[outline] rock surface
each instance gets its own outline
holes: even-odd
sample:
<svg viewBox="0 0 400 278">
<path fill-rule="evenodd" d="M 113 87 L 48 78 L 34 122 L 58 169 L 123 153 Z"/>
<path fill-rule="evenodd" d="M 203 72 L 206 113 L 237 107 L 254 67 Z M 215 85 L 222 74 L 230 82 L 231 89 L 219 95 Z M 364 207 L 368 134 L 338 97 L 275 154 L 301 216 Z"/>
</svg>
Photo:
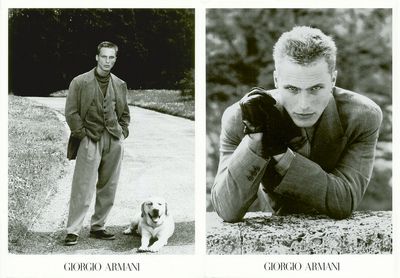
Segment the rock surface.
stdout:
<svg viewBox="0 0 400 278">
<path fill-rule="evenodd" d="M 223 222 L 215 212 L 207 213 L 207 254 L 214 254 L 388 254 L 392 253 L 392 211 L 356 211 L 350 218 L 342 220 L 335 220 L 322 215 L 305 215 L 273 216 L 269 213 L 247 213 L 242 222 L 232 224 Z"/>
</svg>

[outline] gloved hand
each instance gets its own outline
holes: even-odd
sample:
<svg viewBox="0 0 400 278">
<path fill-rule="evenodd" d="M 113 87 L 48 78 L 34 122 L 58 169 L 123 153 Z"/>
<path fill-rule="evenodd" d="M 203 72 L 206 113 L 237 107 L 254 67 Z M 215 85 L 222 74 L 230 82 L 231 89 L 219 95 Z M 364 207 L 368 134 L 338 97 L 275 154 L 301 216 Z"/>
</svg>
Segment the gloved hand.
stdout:
<svg viewBox="0 0 400 278">
<path fill-rule="evenodd" d="M 263 132 L 265 128 L 265 118 L 268 110 L 272 108 L 276 103 L 275 99 L 268 94 L 266 90 L 258 87 L 255 87 L 240 100 L 239 104 L 241 108 L 242 114 L 242 119 L 244 126 L 244 133 L 247 134 Z"/>
<path fill-rule="evenodd" d="M 245 134 L 257 133 L 261 132 L 263 133 L 262 140 L 262 157 L 269 157 L 286 152 L 289 142 L 293 138 L 288 131 L 290 125 L 289 120 L 284 118 L 281 113 L 275 105 L 276 103 L 275 99 L 267 93 L 267 91 L 261 88 L 255 87 L 238 102 L 241 108 Z"/>
</svg>

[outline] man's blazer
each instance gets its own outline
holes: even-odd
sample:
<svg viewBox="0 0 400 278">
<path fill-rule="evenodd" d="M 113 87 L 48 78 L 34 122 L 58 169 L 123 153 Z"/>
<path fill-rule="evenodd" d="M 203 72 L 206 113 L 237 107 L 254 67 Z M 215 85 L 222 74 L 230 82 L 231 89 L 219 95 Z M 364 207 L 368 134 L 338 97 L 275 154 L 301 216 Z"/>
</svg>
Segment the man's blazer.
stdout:
<svg viewBox="0 0 400 278">
<path fill-rule="evenodd" d="M 359 94 L 336 87 L 328 104 L 315 127 L 314 134 L 311 144 L 311 155 L 307 158 L 297 152 L 286 174 L 282 177 L 274 170 L 274 159 L 265 159 L 257 155 L 250 150 L 244 137 L 240 106 L 236 103 L 226 109 L 222 118 L 222 125 L 220 139 L 220 160 L 217 174 L 211 192 L 213 205 L 217 212 L 224 220 L 232 222 L 239 221 L 244 215 L 257 196 L 260 181 L 269 199 L 270 205 L 276 214 L 296 213 L 316 211 L 334 218 L 343 218 L 348 217 L 361 201 L 370 180 L 372 173 L 376 146 L 382 119 L 381 109 L 371 100 Z M 277 94 L 276 89 L 271 95 Z"/>
<path fill-rule="evenodd" d="M 83 139 L 86 135 L 84 122 L 86 114 L 94 98 L 98 86 L 94 72 L 95 68 L 76 77 L 71 81 L 65 107 L 65 115 L 68 126 L 69 125 L 71 132 L 71 136 L 78 139 Z M 125 82 L 113 74 L 111 74 L 111 80 L 115 94 L 116 102 L 115 108 L 119 124 L 123 131 L 125 138 L 129 136 L 129 131 L 128 127 L 130 122 L 130 114 L 127 99 L 127 86 Z M 70 145 L 78 140 L 69 140 L 67 157 L 71 160 L 70 156 L 75 152 L 76 146 Z"/>
</svg>

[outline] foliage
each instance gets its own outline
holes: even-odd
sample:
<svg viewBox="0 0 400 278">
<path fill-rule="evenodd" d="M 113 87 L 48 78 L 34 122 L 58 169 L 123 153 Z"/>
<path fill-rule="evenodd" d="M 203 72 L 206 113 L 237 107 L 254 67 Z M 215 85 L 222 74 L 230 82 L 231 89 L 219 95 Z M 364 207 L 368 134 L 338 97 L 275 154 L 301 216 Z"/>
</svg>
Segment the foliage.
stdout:
<svg viewBox="0 0 400 278">
<path fill-rule="evenodd" d="M 195 86 L 194 79 L 195 81 L 194 74 L 194 69 L 192 68 L 184 73 L 184 76 L 182 80 L 180 80 L 179 85 L 181 91 L 183 96 L 191 96 L 193 99 L 195 95 Z"/>
<path fill-rule="evenodd" d="M 9 201 L 8 205 L 9 219 L 9 223 L 8 227 L 10 248 L 16 246 L 27 230 L 40 209 L 44 204 L 47 195 L 54 192 L 56 182 L 63 174 L 63 164 L 66 160 L 65 155 L 66 144 L 63 132 L 65 127 L 50 110 L 44 107 L 36 105 L 21 97 L 9 96 L 9 151 L 8 155 L 9 163 L 8 170 L 9 182 L 8 187 Z M 45 126 L 42 122 L 46 122 Z"/>
<path fill-rule="evenodd" d="M 269 88 L 273 86 L 272 74 L 274 67 L 272 56 L 272 47 L 282 33 L 289 30 L 295 25 L 307 25 L 319 28 L 324 32 L 333 36 L 339 49 L 337 64 L 339 74 L 337 84 L 342 87 L 357 91 L 391 95 L 391 14 L 390 10 L 377 9 L 373 10 L 361 9 L 324 9 L 300 10 L 274 9 L 264 10 L 260 9 L 232 10 L 210 9 L 207 15 L 207 82 L 233 86 L 244 85 L 250 86 L 259 85 Z"/>
<path fill-rule="evenodd" d="M 144 108 L 149 109 L 168 114 L 194 120 L 195 116 L 195 108 L 194 110 L 195 103 L 193 97 L 191 96 L 182 95 L 180 91 L 172 90 L 129 90 L 128 97 L 128 103 L 132 105 L 138 106 Z"/>
<path fill-rule="evenodd" d="M 207 187 L 209 193 L 216 172 L 219 156 L 219 142 L 220 122 L 223 111 L 230 105 L 240 99 L 251 87 L 260 86 L 267 88 L 273 88 L 273 77 L 274 65 L 272 55 L 273 46 L 282 33 L 290 30 L 296 25 L 305 25 L 318 28 L 333 37 L 337 45 L 338 50 L 337 65 L 338 75 L 337 86 L 365 94 L 379 104 L 383 111 L 384 118 L 380 133 L 379 141 L 392 141 L 391 105 L 392 87 L 392 43 L 391 39 L 392 27 L 392 15 L 390 9 L 208 9 L 207 14 L 207 50 L 206 54 L 207 68 Z M 388 177 L 390 173 L 386 171 L 374 172 L 372 184 L 388 187 Z M 391 195 L 384 193 L 384 197 L 374 198 L 380 202 L 390 202 Z M 385 188 L 381 192 L 389 192 L 392 188 Z M 370 192 L 375 190 L 376 186 L 371 186 Z M 369 206 L 365 203 L 364 208 Z"/>
<path fill-rule="evenodd" d="M 125 80 L 130 88 L 163 88 L 176 89 L 180 80 L 184 77 L 185 72 L 194 67 L 194 10 L 185 9 L 11 9 L 9 13 L 9 47 L 10 51 L 9 66 L 9 90 L 18 95 L 47 95 L 51 92 L 67 88 L 73 77 L 94 67 L 96 62 L 95 57 L 98 43 L 106 40 L 114 42 L 119 46 L 118 60 L 114 69 L 115 74 Z"/>
</svg>

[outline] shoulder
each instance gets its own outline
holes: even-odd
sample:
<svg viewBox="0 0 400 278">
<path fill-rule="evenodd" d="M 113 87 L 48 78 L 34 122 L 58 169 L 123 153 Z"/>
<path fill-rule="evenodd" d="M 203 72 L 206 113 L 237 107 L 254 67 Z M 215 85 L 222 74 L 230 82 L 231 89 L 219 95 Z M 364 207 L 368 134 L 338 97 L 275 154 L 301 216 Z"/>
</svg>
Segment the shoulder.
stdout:
<svg viewBox="0 0 400 278">
<path fill-rule="evenodd" d="M 117 86 L 126 85 L 126 82 L 115 75 L 111 73 L 111 76 L 113 81 Z"/>
<path fill-rule="evenodd" d="M 382 113 L 381 109 L 374 101 L 367 97 L 358 93 L 336 87 L 333 95 L 337 104 L 339 112 L 352 115 L 361 115 L 370 114 L 380 116 Z"/>
<path fill-rule="evenodd" d="M 235 102 L 235 103 L 226 108 L 224 112 L 223 113 L 221 123 L 223 127 L 228 128 L 232 128 L 239 125 L 240 126 L 242 122 L 242 118 L 241 111 L 239 104 L 239 102 Z"/>
<path fill-rule="evenodd" d="M 333 95 L 335 99 L 339 115 L 342 121 L 349 125 L 353 124 L 355 122 L 361 124 L 368 125 L 372 128 L 373 127 L 380 126 L 382 119 L 382 112 L 380 107 L 373 101 L 367 97 L 357 93 L 347 90 L 336 87 L 334 91 Z"/>
<path fill-rule="evenodd" d="M 235 142 L 239 143 L 241 139 L 244 136 L 243 131 L 242 117 L 241 110 L 239 105 L 239 101 L 226 108 L 222 116 L 221 123 L 221 138 L 225 138 Z"/>
<path fill-rule="evenodd" d="M 93 69 L 89 71 L 81 74 L 73 78 L 72 82 L 75 82 L 80 83 L 94 78 L 94 71 Z"/>
</svg>

